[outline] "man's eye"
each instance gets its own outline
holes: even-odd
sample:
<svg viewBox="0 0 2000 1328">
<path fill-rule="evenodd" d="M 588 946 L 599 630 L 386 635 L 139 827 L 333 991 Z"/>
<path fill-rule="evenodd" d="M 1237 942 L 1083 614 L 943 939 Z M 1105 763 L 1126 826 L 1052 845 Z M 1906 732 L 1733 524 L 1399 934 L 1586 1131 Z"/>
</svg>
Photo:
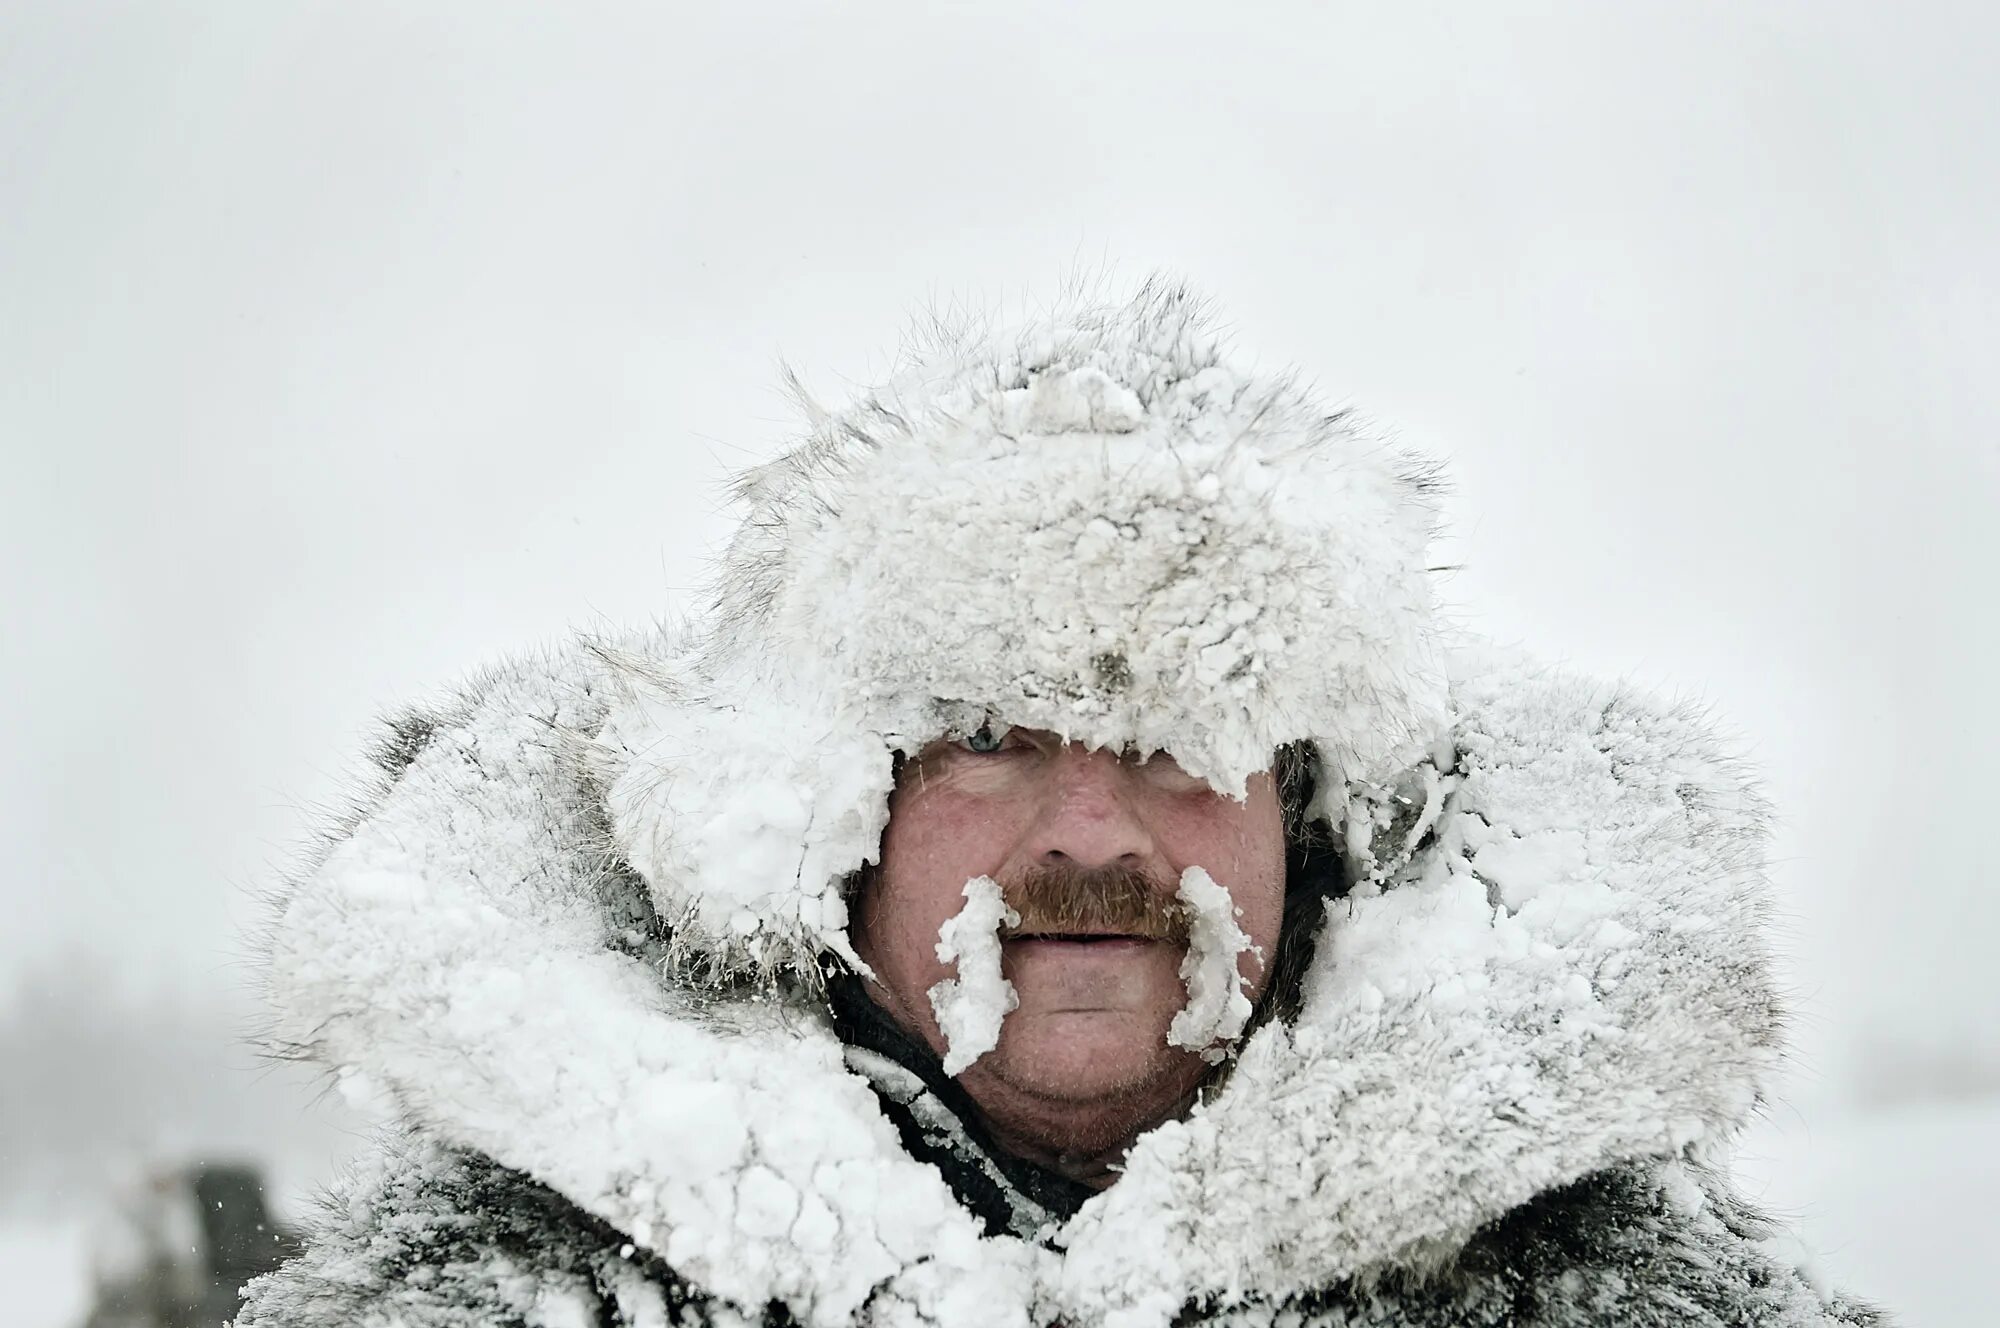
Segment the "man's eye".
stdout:
<svg viewBox="0 0 2000 1328">
<path fill-rule="evenodd" d="M 967 750 L 979 754 L 988 754 L 1000 751 L 1008 730 L 1003 726 L 997 729 L 989 723 L 982 726 L 963 740 L 963 744 Z"/>
</svg>

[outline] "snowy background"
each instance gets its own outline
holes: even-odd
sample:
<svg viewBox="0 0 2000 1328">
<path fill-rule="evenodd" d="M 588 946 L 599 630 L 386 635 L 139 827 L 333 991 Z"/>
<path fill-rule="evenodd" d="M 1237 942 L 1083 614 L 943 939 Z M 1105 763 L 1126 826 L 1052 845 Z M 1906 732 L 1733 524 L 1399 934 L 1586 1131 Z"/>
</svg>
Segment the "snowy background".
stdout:
<svg viewBox="0 0 2000 1328">
<path fill-rule="evenodd" d="M 1829 1276 L 1925 1325 L 1980 1324 L 2000 1180 L 2000 894 L 1982 881 L 2000 727 L 1993 579 L 2000 541 L 1998 110 L 1988 87 L 2000 16 L 1976 4 L 1169 5 L 1154 3 L 572 5 L 15 1 L 0 8 L 0 653 L 7 722 L 0 779 L 0 1297 L 20 1328 L 67 1323 L 82 1305 L 90 1214 L 109 1182 L 145 1161 L 219 1152 L 264 1159 L 290 1207 L 355 1144 L 353 1121 L 246 1052 L 242 931 L 315 809 L 336 804 L 370 715 L 508 649 L 688 605 L 725 526 L 716 481 L 784 436 L 780 356 L 829 397 L 884 370 L 906 317 L 927 303 L 1026 309 L 1080 268 L 1118 288 L 1163 265 L 1212 291 L 1257 359 L 1292 363 L 1453 466 L 1457 614 L 1500 638 L 1707 698 L 1745 735 L 1783 812 L 1776 871 L 1799 1054 L 1786 1100 L 1745 1147 L 1750 1188 L 1797 1219 Z"/>
</svg>

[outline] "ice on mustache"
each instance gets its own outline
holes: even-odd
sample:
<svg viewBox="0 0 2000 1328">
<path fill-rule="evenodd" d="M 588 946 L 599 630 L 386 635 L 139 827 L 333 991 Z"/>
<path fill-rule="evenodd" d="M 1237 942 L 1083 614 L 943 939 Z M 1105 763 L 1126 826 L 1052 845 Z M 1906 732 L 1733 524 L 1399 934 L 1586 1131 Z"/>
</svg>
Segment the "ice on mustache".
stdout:
<svg viewBox="0 0 2000 1328">
<path fill-rule="evenodd" d="M 1005 1017 L 1019 1006 L 1018 993 L 1001 972 L 1002 942 L 1018 936 L 1128 935 L 1186 944 L 1187 950 L 1179 970 L 1189 998 L 1168 1029 L 1167 1044 L 1200 1053 L 1212 1063 L 1220 1061 L 1245 1028 L 1253 1010 L 1239 962 L 1245 950 L 1264 958 L 1236 921 L 1237 910 L 1228 891 L 1199 866 L 1185 869 L 1171 900 L 1137 873 L 1049 872 L 1026 880 L 1015 890 L 1018 907 L 1011 907 L 998 884 L 984 875 L 966 882 L 962 909 L 941 925 L 935 953 L 940 962 L 955 964 L 957 976 L 937 983 L 927 992 L 947 1047 L 943 1069 L 954 1077 L 996 1047 Z"/>
</svg>

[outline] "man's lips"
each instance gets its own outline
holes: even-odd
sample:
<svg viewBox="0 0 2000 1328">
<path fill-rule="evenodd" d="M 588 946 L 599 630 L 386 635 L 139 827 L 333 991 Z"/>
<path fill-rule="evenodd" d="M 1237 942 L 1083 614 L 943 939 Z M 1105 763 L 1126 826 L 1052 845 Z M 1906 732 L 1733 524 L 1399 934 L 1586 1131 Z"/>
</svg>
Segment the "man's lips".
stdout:
<svg viewBox="0 0 2000 1328">
<path fill-rule="evenodd" d="M 1003 945 L 1061 946 L 1082 949 L 1101 949 L 1136 947 L 1153 944 L 1161 938 L 1136 934 L 1118 933 L 1052 933 L 1020 933 L 1004 938 Z"/>
</svg>

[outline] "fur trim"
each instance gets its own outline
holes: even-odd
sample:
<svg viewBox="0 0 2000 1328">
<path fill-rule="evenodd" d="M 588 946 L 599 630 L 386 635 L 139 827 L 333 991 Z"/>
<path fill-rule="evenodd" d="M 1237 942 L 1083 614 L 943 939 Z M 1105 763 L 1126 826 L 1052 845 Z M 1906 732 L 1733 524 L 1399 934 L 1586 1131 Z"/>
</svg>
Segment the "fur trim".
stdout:
<svg viewBox="0 0 2000 1328">
<path fill-rule="evenodd" d="M 277 918 L 268 973 L 284 1039 L 341 1075 L 383 1090 L 413 1127 L 547 1184 L 721 1302 L 749 1310 L 775 1301 L 804 1324 L 843 1325 L 892 1288 L 930 1314 L 955 1286 L 976 1306 L 937 1322 L 1165 1324 L 1183 1304 L 1302 1294 L 1357 1278 L 1423 1275 L 1532 1196 L 1626 1161 L 1715 1157 L 1751 1111 L 1778 1055 L 1779 1018 L 1762 957 L 1761 802 L 1694 715 L 1517 661 L 1460 657 L 1452 742 L 1402 786 L 1433 789 L 1437 806 L 1397 806 L 1350 864 L 1356 875 L 1388 874 L 1329 915 L 1295 1024 L 1262 1029 L 1209 1104 L 1141 1139 L 1119 1184 L 1090 1202 L 1059 1236 L 1061 1255 L 983 1232 L 932 1168 L 909 1157 L 812 998 L 663 976 L 664 936 L 643 886 L 618 866 L 583 751 L 603 720 L 614 675 L 595 651 L 490 674 L 448 718 L 404 720 L 385 795 L 302 881 Z"/>
<path fill-rule="evenodd" d="M 1887 1321 L 1871 1307 L 1840 1296 L 1823 1298 L 1789 1260 L 1770 1220 L 1691 1168 L 1670 1164 L 1613 1169 L 1543 1195 L 1479 1232 L 1447 1269 L 1426 1277 L 1394 1275 L 1345 1283 L 1285 1301 L 1256 1298 L 1188 1306 L 1175 1322 L 1219 1328 L 1568 1328 L 1685 1328 L 1689 1325 L 1755 1324 L 1762 1328 L 1878 1328 Z M 402 1328 L 486 1328 L 499 1324 L 664 1328 L 668 1324 L 793 1326 L 782 1304 L 741 1311 L 707 1295 L 661 1259 L 532 1181 L 479 1159 L 415 1141 L 395 1140 L 382 1160 L 354 1177 L 320 1214 L 309 1254 L 252 1285 L 238 1328 L 343 1328 L 387 1323 Z M 983 1321 L 962 1303 L 913 1303 L 886 1284 L 858 1313 L 865 1322 L 955 1326 Z"/>
</svg>

